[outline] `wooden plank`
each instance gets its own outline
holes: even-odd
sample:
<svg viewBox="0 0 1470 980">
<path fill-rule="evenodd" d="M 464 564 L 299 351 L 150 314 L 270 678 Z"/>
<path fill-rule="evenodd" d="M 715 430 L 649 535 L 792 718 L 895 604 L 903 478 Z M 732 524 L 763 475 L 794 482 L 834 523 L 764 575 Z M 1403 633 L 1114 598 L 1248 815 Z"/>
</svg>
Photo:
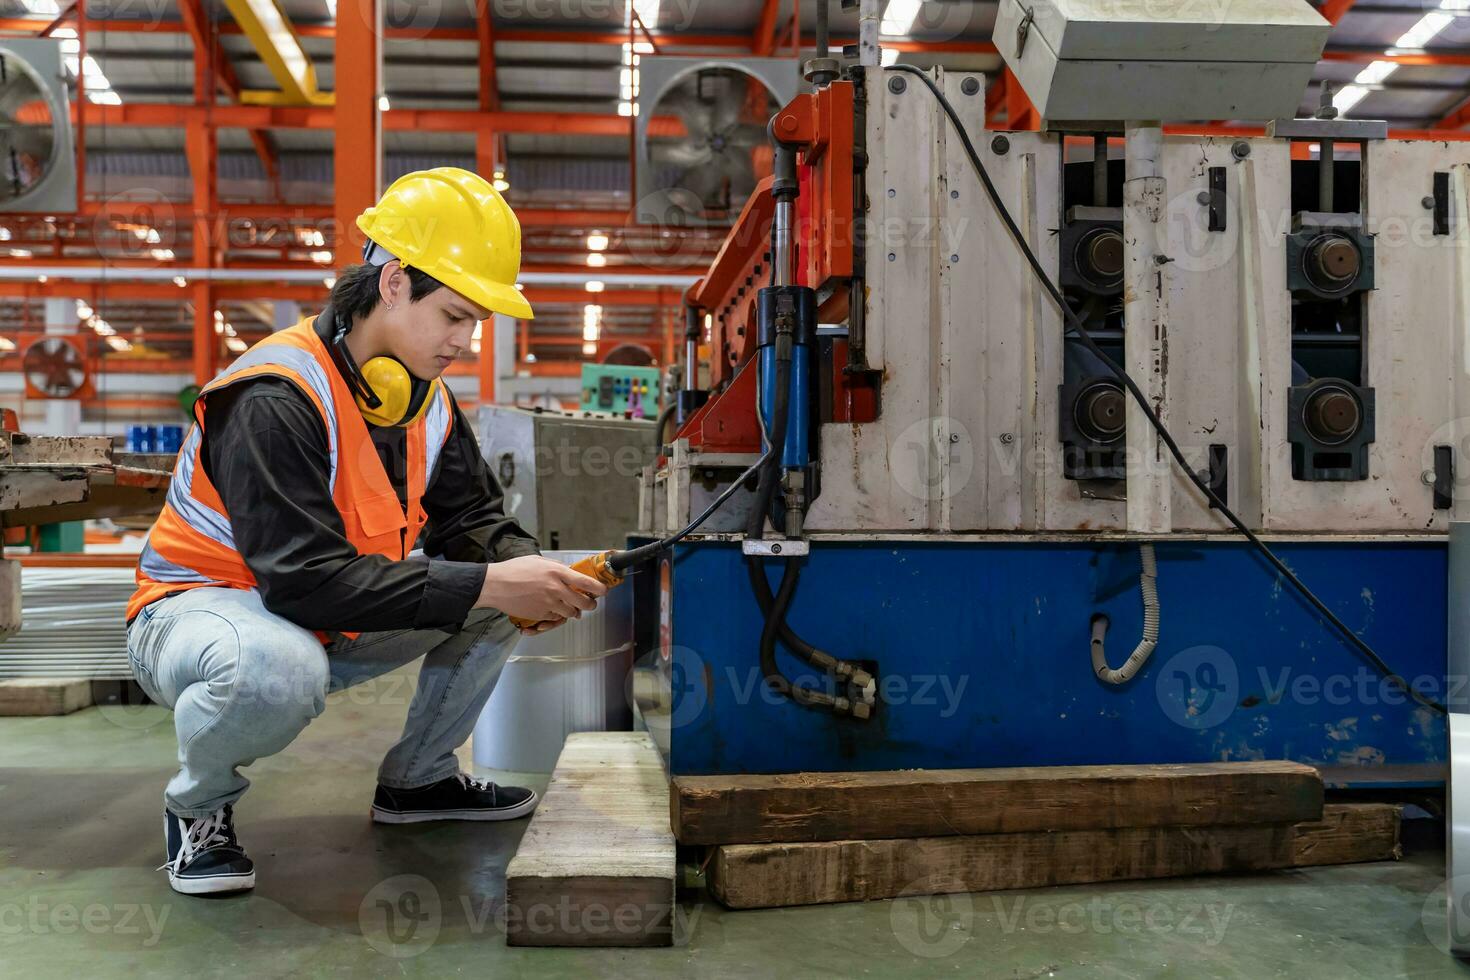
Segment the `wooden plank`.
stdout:
<svg viewBox="0 0 1470 980">
<path fill-rule="evenodd" d="M 1338 804 L 1326 806 L 1322 819 L 1298 824 L 1151 827 L 897 839 L 718 846 L 707 869 L 711 892 L 726 906 L 739 909 L 860 901 L 915 895 L 987 891 L 1236 872 L 1398 859 L 1398 807 L 1384 804 Z"/>
<path fill-rule="evenodd" d="M 1095 830 L 1125 827 L 1289 823 L 1321 818 L 1323 794 L 1321 779 L 1312 767 L 1284 761 L 1137 766 L 1081 766 L 913 771 L 674 777 L 670 819 L 679 842 L 686 844 L 754 843 L 903 838 L 1038 831 Z"/>
<path fill-rule="evenodd" d="M 66 715 L 93 704 L 91 682 L 87 680 L 34 678 L 0 680 L 0 716 L 45 716 Z"/>
<path fill-rule="evenodd" d="M 1400 859 L 1403 855 L 1400 840 L 1400 807 L 1392 804 L 1363 803 L 1359 804 L 1330 804 L 1325 806 L 1322 820 L 1296 825 L 1293 845 L 1295 865 L 1299 867 L 1354 863 Z"/>
<path fill-rule="evenodd" d="M 668 826 L 668 783 L 657 751 L 648 733 L 578 733 L 568 737 L 547 790 L 507 870 L 507 942 L 519 946 L 659 946 L 672 944 L 676 864 L 674 838 Z"/>
<path fill-rule="evenodd" d="M 709 884 L 715 897 L 730 908 L 745 909 L 873 900 L 915 895 L 989 891 L 1291 867 L 1294 837 L 1291 825 L 1243 825 L 1210 827 L 1154 827 L 1048 833 L 1032 832 L 906 839 L 719 846 L 709 866 Z"/>
</svg>

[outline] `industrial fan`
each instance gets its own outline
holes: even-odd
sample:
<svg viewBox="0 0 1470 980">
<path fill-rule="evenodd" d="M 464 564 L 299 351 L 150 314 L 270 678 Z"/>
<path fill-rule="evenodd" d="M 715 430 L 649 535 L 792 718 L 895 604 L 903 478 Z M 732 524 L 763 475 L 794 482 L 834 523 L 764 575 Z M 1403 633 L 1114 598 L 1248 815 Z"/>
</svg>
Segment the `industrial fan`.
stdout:
<svg viewBox="0 0 1470 980">
<path fill-rule="evenodd" d="M 725 62 L 661 56 L 642 60 L 637 130 L 637 221 L 673 225 L 714 225 L 731 223 L 758 182 L 771 168 L 766 125 L 776 110 L 795 95 L 797 72 L 794 60 L 772 59 Z"/>
<path fill-rule="evenodd" d="M 76 184 L 70 116 L 59 41 L 51 39 L 0 39 L 0 212 L 68 212 L 76 209 Z"/>
<path fill-rule="evenodd" d="M 82 397 L 90 385 L 80 339 L 73 335 L 35 337 L 25 346 L 22 365 L 28 397 L 62 399 Z"/>
</svg>

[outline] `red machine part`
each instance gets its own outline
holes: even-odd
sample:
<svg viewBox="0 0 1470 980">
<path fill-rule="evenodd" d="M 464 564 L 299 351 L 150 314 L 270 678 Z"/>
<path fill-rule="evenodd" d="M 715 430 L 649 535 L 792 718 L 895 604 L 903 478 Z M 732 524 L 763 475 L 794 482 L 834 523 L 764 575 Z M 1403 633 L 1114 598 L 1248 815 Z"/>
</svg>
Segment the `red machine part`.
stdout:
<svg viewBox="0 0 1470 980">
<path fill-rule="evenodd" d="M 686 293 L 686 303 L 709 313 L 710 388 L 716 394 L 680 428 L 679 435 L 699 451 L 756 452 L 760 445 L 753 360 L 757 344 L 757 293 L 770 279 L 769 238 L 775 209 L 769 177 L 758 184 L 704 277 Z M 844 280 L 854 274 L 856 227 L 854 208 L 854 92 L 852 82 L 837 81 L 814 93 L 798 96 L 775 116 L 777 137 L 801 148 L 798 159 L 799 194 L 795 235 L 796 282 L 819 289 L 833 280 Z M 871 421 L 876 415 L 876 394 L 867 378 L 850 376 L 836 366 L 846 364 L 846 343 L 834 344 L 831 418 L 835 421 Z M 822 322 L 837 322 L 847 317 L 847 288 L 837 288 L 819 313 Z"/>
</svg>

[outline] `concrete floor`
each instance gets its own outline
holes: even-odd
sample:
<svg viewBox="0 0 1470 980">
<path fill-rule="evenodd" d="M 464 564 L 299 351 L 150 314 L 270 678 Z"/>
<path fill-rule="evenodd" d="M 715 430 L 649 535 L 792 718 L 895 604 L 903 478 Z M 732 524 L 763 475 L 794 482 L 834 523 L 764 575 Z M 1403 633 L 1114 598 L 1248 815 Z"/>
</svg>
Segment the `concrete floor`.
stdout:
<svg viewBox="0 0 1470 980">
<path fill-rule="evenodd" d="M 701 892 L 692 871 L 680 918 L 682 945 L 670 950 L 509 949 L 496 925 L 504 874 L 526 822 L 379 828 L 367 820 L 376 763 L 397 732 L 404 710 L 393 675 L 381 686 L 333 695 L 326 713 L 284 753 L 250 767 L 254 787 L 238 807 L 240 835 L 257 864 L 259 887 L 247 896 L 203 900 L 174 895 L 161 871 L 161 789 L 174 767 L 171 716 L 159 708 L 92 708 L 65 718 L 0 719 L 0 977 L 114 977 L 477 976 L 481 977 L 788 976 L 1428 977 L 1470 974 L 1436 946 L 1444 926 L 1433 896 L 1441 878 L 1442 854 L 1417 854 L 1402 862 L 1244 877 L 1207 878 L 739 913 L 724 911 Z"/>
</svg>

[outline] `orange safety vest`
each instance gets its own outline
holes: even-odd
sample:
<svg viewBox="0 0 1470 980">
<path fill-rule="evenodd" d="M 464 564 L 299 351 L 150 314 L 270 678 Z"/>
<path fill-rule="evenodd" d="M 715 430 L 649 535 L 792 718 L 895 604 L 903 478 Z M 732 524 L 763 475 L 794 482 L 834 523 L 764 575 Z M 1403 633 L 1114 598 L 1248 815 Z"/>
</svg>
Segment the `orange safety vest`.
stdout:
<svg viewBox="0 0 1470 980">
<path fill-rule="evenodd" d="M 201 464 L 206 399 L 214 391 L 249 378 L 271 376 L 286 378 L 301 389 L 321 413 L 327 432 L 332 498 L 342 517 L 346 536 L 360 554 L 378 554 L 398 560 L 412 550 L 427 517 L 420 503 L 440 452 L 450 433 L 453 415 L 446 386 L 440 385 L 432 405 L 406 432 L 407 462 L 406 508 L 401 505 L 351 392 L 314 327 L 313 316 L 254 345 L 203 389 L 194 406 L 195 421 L 179 452 L 165 504 L 146 541 L 136 570 L 137 589 L 126 607 L 129 621 L 150 603 L 172 593 L 204 586 L 252 589 L 257 582 L 235 546 L 229 514 Z"/>
</svg>

